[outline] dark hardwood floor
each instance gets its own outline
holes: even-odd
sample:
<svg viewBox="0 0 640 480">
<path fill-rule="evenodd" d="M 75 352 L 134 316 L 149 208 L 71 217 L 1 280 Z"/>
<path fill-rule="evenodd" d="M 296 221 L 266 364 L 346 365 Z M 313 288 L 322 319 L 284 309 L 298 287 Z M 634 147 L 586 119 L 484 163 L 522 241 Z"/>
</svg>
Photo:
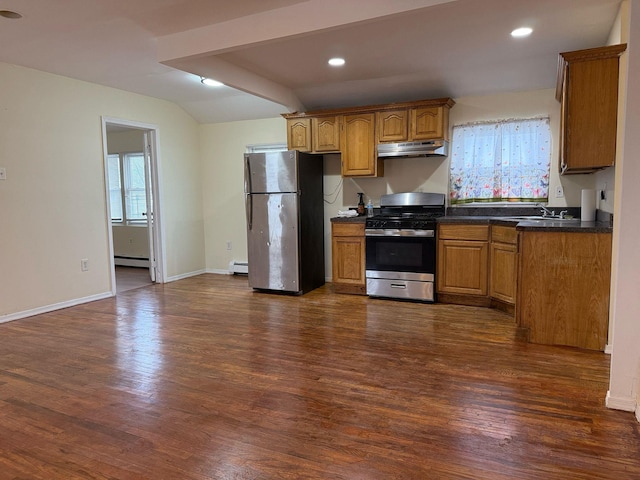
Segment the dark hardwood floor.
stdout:
<svg viewBox="0 0 640 480">
<path fill-rule="evenodd" d="M 633 414 L 605 409 L 604 400 L 608 386 L 609 358 L 601 352 L 528 344 L 519 337 L 511 317 L 498 311 L 472 307 L 409 303 L 332 294 L 328 285 L 300 297 L 252 292 L 243 277 L 203 275 L 171 283 L 139 288 L 108 299 L 0 325 L 0 479 L 368 479 L 640 479 L 640 430 Z"/>
</svg>

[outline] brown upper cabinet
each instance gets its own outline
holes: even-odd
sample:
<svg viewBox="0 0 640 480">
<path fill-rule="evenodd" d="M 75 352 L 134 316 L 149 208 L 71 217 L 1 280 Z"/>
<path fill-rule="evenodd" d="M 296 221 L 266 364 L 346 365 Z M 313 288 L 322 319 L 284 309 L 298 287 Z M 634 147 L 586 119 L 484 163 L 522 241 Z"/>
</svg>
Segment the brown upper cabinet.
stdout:
<svg viewBox="0 0 640 480">
<path fill-rule="evenodd" d="M 327 153 L 340 151 L 340 126 L 339 117 L 335 116 L 331 116 L 327 117 L 323 117 L 311 118 L 312 132 L 312 151 L 317 152 L 323 152 Z"/>
<path fill-rule="evenodd" d="M 603 168 L 611 166 L 615 164 L 618 107 L 619 57 L 626 49 L 626 44 L 609 46 L 564 53 L 559 54 L 558 75 L 556 97 L 561 103 L 560 162 L 560 173 L 567 174 L 590 173 Z"/>
<path fill-rule="evenodd" d="M 381 105 L 374 105 L 341 109 L 316 111 L 302 113 L 282 114 L 287 121 L 288 148 L 317 153 L 340 153 L 342 157 L 342 175 L 346 177 L 378 177 L 384 174 L 384 162 L 377 158 L 377 144 L 421 140 L 449 140 L 449 110 L 455 103 L 451 98 L 438 99 Z"/>
<path fill-rule="evenodd" d="M 342 147 L 341 170 L 342 176 L 349 177 L 355 176 L 376 177 L 383 175 L 383 162 L 377 158 L 377 153 L 375 145 L 375 115 L 371 113 L 343 115 L 343 126 L 341 130 L 341 143 Z"/>
<path fill-rule="evenodd" d="M 377 112 L 378 138 L 378 142 L 398 142 L 407 141 L 408 137 L 408 109 L 403 109 L 401 110 L 393 110 Z"/>
<path fill-rule="evenodd" d="M 311 118 L 295 118 L 287 120 L 287 143 L 289 149 L 302 151 L 304 152 L 308 152 L 312 151 L 312 145 L 311 141 L 312 137 L 311 126 Z"/>
<path fill-rule="evenodd" d="M 408 141 L 431 140 L 448 140 L 449 110 L 452 106 L 448 103 L 439 105 L 427 106 L 418 106 L 401 109 L 385 110 L 376 112 L 378 129 L 377 143 L 390 143 Z"/>
</svg>

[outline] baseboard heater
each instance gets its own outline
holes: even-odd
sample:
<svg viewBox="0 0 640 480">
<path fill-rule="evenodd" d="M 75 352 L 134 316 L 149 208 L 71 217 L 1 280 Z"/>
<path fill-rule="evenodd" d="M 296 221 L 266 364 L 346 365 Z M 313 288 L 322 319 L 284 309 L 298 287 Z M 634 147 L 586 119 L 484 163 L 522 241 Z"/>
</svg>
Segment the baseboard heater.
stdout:
<svg viewBox="0 0 640 480">
<path fill-rule="evenodd" d="M 229 273 L 235 275 L 244 275 L 248 274 L 248 262 L 231 261 L 229 264 Z"/>
<path fill-rule="evenodd" d="M 114 264 L 117 266 L 125 266 L 136 267 L 149 268 L 149 259 L 147 258 L 131 257 L 114 255 Z"/>
</svg>

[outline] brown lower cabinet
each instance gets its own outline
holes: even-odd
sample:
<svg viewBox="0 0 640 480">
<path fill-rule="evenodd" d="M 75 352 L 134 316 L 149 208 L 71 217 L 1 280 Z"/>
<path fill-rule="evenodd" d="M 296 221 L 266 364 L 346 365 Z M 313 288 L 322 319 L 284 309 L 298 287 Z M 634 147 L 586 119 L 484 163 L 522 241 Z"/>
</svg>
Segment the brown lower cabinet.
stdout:
<svg viewBox="0 0 640 480">
<path fill-rule="evenodd" d="M 438 296 L 438 301 L 445 303 L 452 303 L 483 306 L 489 306 L 488 287 L 489 225 L 451 224 L 440 224 L 438 228 L 436 289 Z"/>
<path fill-rule="evenodd" d="M 498 225 L 492 225 L 491 230 L 490 257 L 489 276 L 489 293 L 493 305 L 510 313 L 514 313 L 514 306 L 516 303 L 518 263 L 518 253 L 517 248 L 518 233 L 515 227 Z"/>
<path fill-rule="evenodd" d="M 334 291 L 339 293 L 366 294 L 365 261 L 365 224 L 361 222 L 348 223 L 332 222 L 332 280 Z"/>
<path fill-rule="evenodd" d="M 536 343 L 572 346 L 603 351 L 607 343 L 611 265 L 611 233 L 550 232 L 522 231 L 520 235 L 520 264 L 516 318 L 518 325 L 528 331 L 530 341 Z"/>
</svg>

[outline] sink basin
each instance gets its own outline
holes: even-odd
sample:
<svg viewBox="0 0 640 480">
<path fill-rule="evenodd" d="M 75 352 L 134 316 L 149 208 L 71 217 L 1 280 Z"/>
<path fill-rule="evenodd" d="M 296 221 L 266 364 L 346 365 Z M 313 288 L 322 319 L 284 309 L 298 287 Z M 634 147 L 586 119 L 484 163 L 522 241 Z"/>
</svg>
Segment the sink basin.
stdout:
<svg viewBox="0 0 640 480">
<path fill-rule="evenodd" d="M 545 222 L 580 222 L 580 218 L 561 218 L 545 216 L 515 216 L 511 217 L 506 217 L 506 218 L 514 220 L 528 221 Z"/>
</svg>

